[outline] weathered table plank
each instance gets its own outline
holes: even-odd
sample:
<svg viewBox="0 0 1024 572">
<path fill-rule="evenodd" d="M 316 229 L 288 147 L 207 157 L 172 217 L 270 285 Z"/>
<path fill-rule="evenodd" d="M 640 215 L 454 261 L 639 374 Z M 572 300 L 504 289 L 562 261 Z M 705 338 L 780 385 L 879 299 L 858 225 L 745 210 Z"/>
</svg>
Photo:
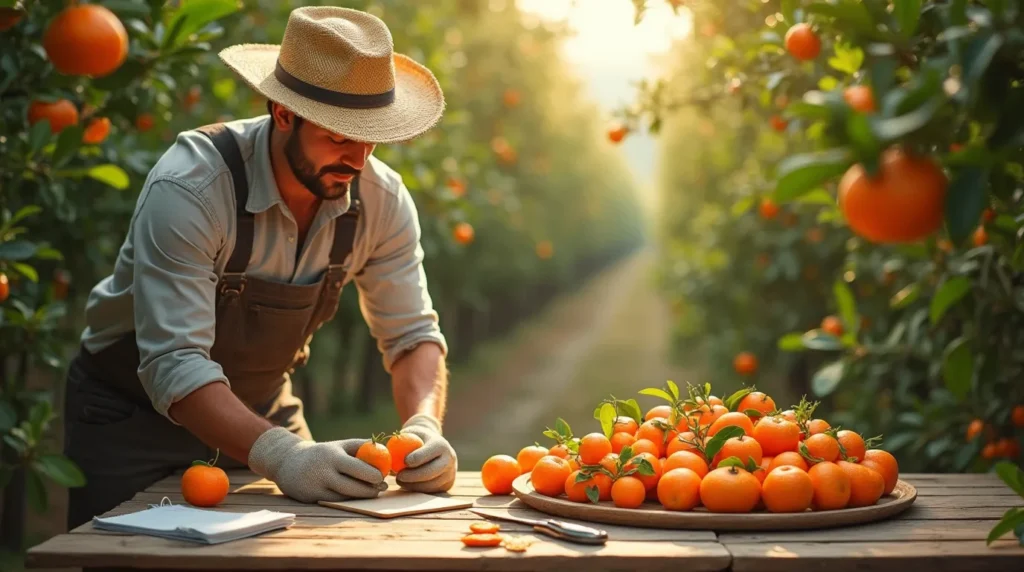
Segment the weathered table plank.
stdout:
<svg viewBox="0 0 1024 572">
<path fill-rule="evenodd" d="M 891 542 L 788 542 L 783 544 L 765 543 L 726 543 L 732 558 L 731 571 L 740 572 L 840 572 L 869 570 L 873 572 L 905 572 L 910 569 L 932 572 L 956 571 L 961 572 L 1004 570 L 1021 570 L 1024 565 L 1024 550 L 1014 542 L 1000 541 L 989 547 L 978 541 L 954 541 L 910 542 L 895 541 Z"/>
<path fill-rule="evenodd" d="M 598 525 L 610 532 L 611 540 L 603 548 L 575 545 L 533 533 L 527 526 L 501 522 L 503 533 L 534 538 L 536 542 L 526 553 L 510 553 L 503 548 L 469 549 L 457 540 L 481 517 L 464 509 L 385 520 L 288 499 L 272 483 L 246 471 L 229 471 L 232 492 L 216 510 L 227 511 L 270 509 L 295 513 L 298 521 L 291 528 L 216 546 L 204 546 L 158 538 L 100 531 L 87 524 L 29 550 L 30 567 L 62 567 L 188 570 L 276 570 L 326 569 L 347 570 L 726 570 L 766 572 L 786 570 L 841 572 L 848 570 L 900 570 L 913 566 L 935 571 L 958 570 L 1024 569 L 1024 550 L 1007 538 L 987 547 L 983 540 L 1006 509 L 1024 502 L 994 475 L 901 474 L 901 478 L 918 488 L 918 497 L 911 509 L 891 520 L 872 524 L 813 531 L 721 533 Z M 530 517 L 546 517 L 510 496 L 491 496 L 481 485 L 479 472 L 460 472 L 449 495 L 474 500 L 474 506 L 496 513 Z M 166 498 L 182 504 L 179 473 L 159 481 L 106 514 L 111 515 L 141 510 Z"/>
<path fill-rule="evenodd" d="M 456 540 L 449 542 L 414 540 L 321 539 L 298 542 L 292 539 L 258 537 L 212 546 L 196 546 L 156 537 L 75 534 L 58 536 L 35 548 L 30 555 L 34 566 L 131 567 L 159 567 L 185 570 L 206 569 L 239 569 L 260 570 L 285 568 L 351 570 L 486 570 L 531 571 L 545 569 L 612 571 L 629 570 L 687 570 L 709 572 L 728 569 L 730 559 L 728 552 L 719 544 L 711 542 L 610 542 L 598 547 L 575 545 L 533 535 L 537 542 L 524 553 L 513 553 L 501 548 L 467 548 Z"/>
</svg>

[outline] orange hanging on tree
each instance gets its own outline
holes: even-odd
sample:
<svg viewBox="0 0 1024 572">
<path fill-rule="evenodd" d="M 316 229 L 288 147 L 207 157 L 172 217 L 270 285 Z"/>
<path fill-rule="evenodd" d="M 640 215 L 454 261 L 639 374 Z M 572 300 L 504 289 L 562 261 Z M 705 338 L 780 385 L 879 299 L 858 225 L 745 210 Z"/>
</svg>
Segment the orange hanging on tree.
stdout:
<svg viewBox="0 0 1024 572">
<path fill-rule="evenodd" d="M 65 8 L 48 24 L 42 39 L 43 47 L 49 59 L 57 70 L 63 74 L 102 77 L 111 74 L 124 63 L 128 52 L 128 35 L 122 23 L 112 11 L 97 4 L 72 4 Z"/>
<path fill-rule="evenodd" d="M 787 32 L 784 39 L 786 50 L 795 58 L 802 61 L 812 60 L 819 55 L 821 48 L 821 40 L 808 23 L 798 23 L 791 27 Z"/>
<path fill-rule="evenodd" d="M 468 222 L 459 222 L 453 230 L 453 237 L 456 242 L 462 245 L 469 245 L 474 239 L 475 233 L 473 228 Z"/>
<path fill-rule="evenodd" d="M 28 121 L 31 126 L 45 119 L 49 120 L 51 133 L 56 134 L 68 127 L 79 123 L 79 113 L 74 103 L 67 99 L 59 99 L 53 103 L 36 100 L 31 103 L 28 109 Z"/>
<path fill-rule="evenodd" d="M 628 133 L 628 128 L 624 125 L 618 124 L 613 126 L 608 130 L 607 135 L 609 140 L 613 143 L 620 143 L 625 137 Z"/>
<path fill-rule="evenodd" d="M 872 177 L 861 164 L 851 166 L 839 182 L 838 202 L 849 226 L 856 234 L 870 241 L 883 244 L 916 242 L 936 232 L 942 226 L 948 181 L 940 166 L 929 157 L 912 155 L 896 146 L 883 152 L 877 175 Z"/>
<path fill-rule="evenodd" d="M 844 99 L 854 110 L 863 113 L 870 113 L 876 111 L 875 103 L 872 91 L 870 87 L 863 85 L 856 85 L 847 88 L 844 92 Z"/>
<path fill-rule="evenodd" d="M 733 364 L 735 371 L 741 375 L 752 375 L 757 371 L 758 365 L 758 360 L 751 352 L 743 351 L 735 356 Z"/>
</svg>

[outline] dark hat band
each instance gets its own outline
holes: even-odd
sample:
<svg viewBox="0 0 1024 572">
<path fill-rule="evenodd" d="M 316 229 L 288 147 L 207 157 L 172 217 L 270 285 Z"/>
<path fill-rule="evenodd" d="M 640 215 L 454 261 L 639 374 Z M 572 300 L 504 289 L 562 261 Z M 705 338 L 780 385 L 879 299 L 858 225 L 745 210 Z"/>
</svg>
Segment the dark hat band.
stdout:
<svg viewBox="0 0 1024 572">
<path fill-rule="evenodd" d="M 323 88 L 300 80 L 285 70 L 278 60 L 274 73 L 277 80 L 285 86 L 302 96 L 315 101 L 329 105 L 346 108 L 367 109 L 384 107 L 393 103 L 395 98 L 395 89 L 379 94 L 355 94 L 339 92 Z"/>
</svg>

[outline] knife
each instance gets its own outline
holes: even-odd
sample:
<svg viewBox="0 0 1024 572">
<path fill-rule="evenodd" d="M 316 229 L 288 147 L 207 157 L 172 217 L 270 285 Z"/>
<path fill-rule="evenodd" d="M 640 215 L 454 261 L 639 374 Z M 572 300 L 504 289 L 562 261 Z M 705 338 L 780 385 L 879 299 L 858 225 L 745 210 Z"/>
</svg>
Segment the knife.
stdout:
<svg viewBox="0 0 1024 572">
<path fill-rule="evenodd" d="M 590 544 L 594 545 L 603 544 L 609 539 L 606 531 L 590 527 L 553 519 L 536 520 L 488 513 L 475 509 L 469 509 L 473 513 L 488 519 L 509 521 L 530 526 L 536 531 L 561 540 L 583 544 Z"/>
</svg>

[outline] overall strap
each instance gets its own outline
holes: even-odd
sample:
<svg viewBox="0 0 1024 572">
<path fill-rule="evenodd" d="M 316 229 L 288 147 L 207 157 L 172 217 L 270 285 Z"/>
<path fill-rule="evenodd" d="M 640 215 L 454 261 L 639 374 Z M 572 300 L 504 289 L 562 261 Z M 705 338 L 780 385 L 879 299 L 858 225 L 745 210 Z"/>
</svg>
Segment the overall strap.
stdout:
<svg viewBox="0 0 1024 572">
<path fill-rule="evenodd" d="M 361 202 L 359 192 L 359 185 L 360 177 L 356 176 L 353 180 L 350 189 L 350 208 L 338 218 L 335 229 L 334 240 L 330 255 L 330 265 L 335 266 L 341 266 L 353 249 L 354 242 L 358 220 L 361 212 Z"/>
<path fill-rule="evenodd" d="M 254 214 L 247 211 L 246 206 L 249 194 L 249 188 L 244 163 L 236 139 L 222 122 L 197 128 L 198 131 L 209 137 L 229 168 L 233 184 L 236 202 L 236 214 L 237 224 L 236 243 L 225 269 L 226 274 L 244 274 L 252 251 L 254 232 Z"/>
</svg>

